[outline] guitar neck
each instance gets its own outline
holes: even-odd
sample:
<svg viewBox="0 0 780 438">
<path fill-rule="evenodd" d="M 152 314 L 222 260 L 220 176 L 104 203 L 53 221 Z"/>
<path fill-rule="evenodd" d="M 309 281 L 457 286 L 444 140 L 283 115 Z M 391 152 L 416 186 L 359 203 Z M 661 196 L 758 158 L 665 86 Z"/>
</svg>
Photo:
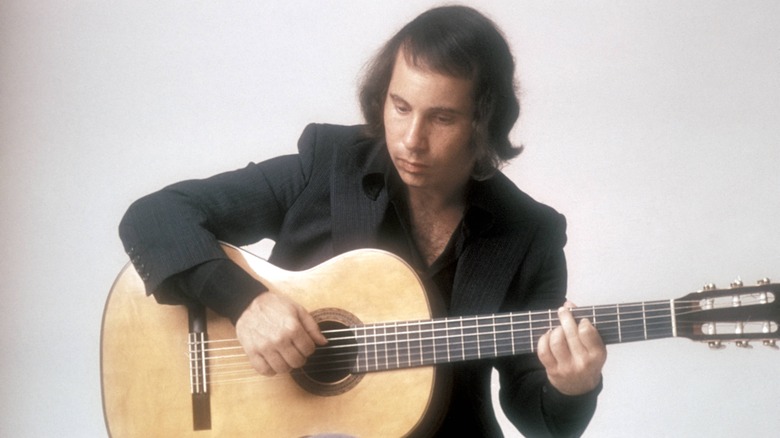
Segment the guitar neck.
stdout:
<svg viewBox="0 0 780 438">
<path fill-rule="evenodd" d="M 359 373 L 515 355 L 534 353 L 540 337 L 559 324 L 556 310 L 550 310 L 467 317 L 452 317 L 421 321 L 393 322 L 352 327 L 359 352 L 352 372 Z M 664 338 L 676 336 L 673 300 L 646 302 L 577 308 L 572 311 L 576 320 L 587 318 L 594 324 L 605 344 L 611 344 Z"/>
</svg>

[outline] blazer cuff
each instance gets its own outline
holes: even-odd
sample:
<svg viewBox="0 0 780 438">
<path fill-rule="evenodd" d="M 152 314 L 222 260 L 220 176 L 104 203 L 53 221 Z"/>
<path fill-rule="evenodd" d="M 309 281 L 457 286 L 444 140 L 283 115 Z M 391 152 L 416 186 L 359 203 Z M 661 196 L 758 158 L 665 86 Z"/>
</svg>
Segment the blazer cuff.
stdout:
<svg viewBox="0 0 780 438">
<path fill-rule="evenodd" d="M 568 435 L 572 431 L 583 431 L 590 421 L 596 409 L 598 397 L 603 387 L 603 379 L 596 388 L 589 392 L 581 395 L 573 396 L 566 395 L 560 392 L 555 388 L 546 382 L 542 388 L 542 408 L 547 419 L 557 426 L 556 428 Z"/>
<path fill-rule="evenodd" d="M 233 262 L 226 259 L 218 259 L 203 263 L 183 273 L 177 275 L 179 289 L 217 313 L 230 319 L 234 325 L 244 311 L 258 294 L 269 290 L 265 286 Z"/>
</svg>

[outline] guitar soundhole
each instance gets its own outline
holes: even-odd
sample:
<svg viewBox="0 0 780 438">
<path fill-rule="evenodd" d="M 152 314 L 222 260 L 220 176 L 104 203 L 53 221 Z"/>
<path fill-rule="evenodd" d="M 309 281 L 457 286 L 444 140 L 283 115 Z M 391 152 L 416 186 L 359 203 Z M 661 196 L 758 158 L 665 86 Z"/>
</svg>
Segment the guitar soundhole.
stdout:
<svg viewBox="0 0 780 438">
<path fill-rule="evenodd" d="M 313 355 L 309 357 L 303 368 L 294 371 L 292 375 L 295 380 L 302 388 L 315 395 L 326 396 L 339 395 L 351 389 L 362 379 L 362 374 L 351 374 L 358 356 L 358 348 L 354 333 L 349 326 L 361 323 L 353 314 L 340 309 L 321 309 L 311 313 L 319 324 L 321 330 L 329 341 L 325 347 L 318 347 Z"/>
</svg>

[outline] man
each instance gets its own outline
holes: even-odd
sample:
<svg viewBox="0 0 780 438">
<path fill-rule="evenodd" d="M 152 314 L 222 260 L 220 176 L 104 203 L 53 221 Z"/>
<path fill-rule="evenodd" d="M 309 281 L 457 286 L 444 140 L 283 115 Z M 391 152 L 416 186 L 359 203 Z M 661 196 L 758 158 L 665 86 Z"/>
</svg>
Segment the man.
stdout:
<svg viewBox="0 0 780 438">
<path fill-rule="evenodd" d="M 470 7 L 444 7 L 426 11 L 389 40 L 370 66 L 361 90 L 361 105 L 367 124 L 361 127 L 311 125 L 301 135 L 298 155 L 284 156 L 204 180 L 178 183 L 133 203 L 120 226 L 120 235 L 149 292 L 164 304 L 195 300 L 232 319 L 240 342 L 258 373 L 271 376 L 301 367 L 317 346 L 328 343 L 308 311 L 282 293 L 269 291 L 224 256 L 217 240 L 242 245 L 270 237 L 276 242 L 270 261 L 285 269 L 306 269 L 347 250 L 373 246 L 397 253 L 418 271 L 427 287 L 441 294 L 450 316 L 560 307 L 565 302 L 565 220 L 560 214 L 523 194 L 496 169 L 521 151 L 510 144 L 508 135 L 520 112 L 514 89 L 514 63 L 507 44 L 493 23 Z M 575 322 L 569 310 L 559 309 L 560 325 L 538 341 L 538 355 L 455 365 L 453 395 L 438 435 L 497 436 L 501 433 L 491 407 L 490 374 L 493 367 L 500 371 L 502 407 L 511 421 L 527 436 L 579 435 L 594 412 L 607 350 L 589 321 Z"/>
</svg>

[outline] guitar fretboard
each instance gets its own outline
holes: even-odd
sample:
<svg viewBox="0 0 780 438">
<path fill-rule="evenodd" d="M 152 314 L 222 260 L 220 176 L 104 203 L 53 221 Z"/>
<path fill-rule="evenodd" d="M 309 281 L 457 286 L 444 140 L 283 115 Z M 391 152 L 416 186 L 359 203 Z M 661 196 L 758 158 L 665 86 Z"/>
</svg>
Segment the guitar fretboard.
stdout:
<svg viewBox="0 0 780 438">
<path fill-rule="evenodd" d="M 506 313 L 473 317 L 452 317 L 420 321 L 393 322 L 350 327 L 354 332 L 358 350 L 357 359 L 351 371 L 357 373 L 421 366 L 523 354 L 534 353 L 540 337 L 559 325 L 557 312 L 551 310 L 539 312 Z M 605 344 L 611 344 L 664 338 L 675 336 L 673 303 L 669 300 L 577 308 L 572 311 L 576 320 L 587 318 L 595 325 Z"/>
</svg>

